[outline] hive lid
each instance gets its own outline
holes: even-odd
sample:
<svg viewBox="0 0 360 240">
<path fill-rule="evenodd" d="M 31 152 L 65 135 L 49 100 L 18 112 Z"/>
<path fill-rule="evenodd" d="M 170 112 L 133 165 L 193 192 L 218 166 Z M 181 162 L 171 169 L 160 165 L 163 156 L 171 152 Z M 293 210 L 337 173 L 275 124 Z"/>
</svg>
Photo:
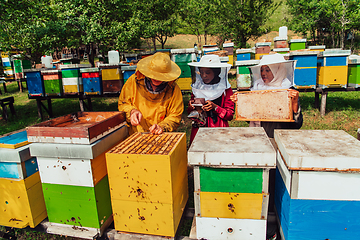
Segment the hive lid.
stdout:
<svg viewBox="0 0 360 240">
<path fill-rule="evenodd" d="M 36 69 L 33 68 L 31 69 L 23 69 L 24 74 L 25 73 L 30 72 L 40 72 L 43 71 L 41 70 L 46 68 L 35 68 Z"/>
<path fill-rule="evenodd" d="M 251 66 L 259 64 L 260 60 L 245 60 L 243 61 L 236 61 L 235 65 L 238 66 Z"/>
<path fill-rule="evenodd" d="M 44 68 L 45 69 L 41 69 L 41 74 L 44 74 L 42 75 L 47 74 L 54 74 L 59 73 L 62 71 L 58 69 Z"/>
<path fill-rule="evenodd" d="M 271 42 L 257 42 L 259 43 L 255 43 L 255 47 L 258 47 L 271 46 Z"/>
<path fill-rule="evenodd" d="M 350 135 L 342 130 L 274 130 L 274 137 L 280 153 L 287 167 L 292 170 L 334 171 L 360 171 L 360 141 Z"/>
<path fill-rule="evenodd" d="M 91 64 L 67 64 L 65 65 L 59 65 L 59 68 L 62 69 L 66 69 L 81 68 L 90 68 L 91 66 Z"/>
<path fill-rule="evenodd" d="M 91 144 L 74 144 L 40 143 L 34 143 L 30 144 L 30 150 L 32 155 L 38 157 L 56 158 L 77 159 L 93 159 L 95 158 L 128 136 L 128 127 L 124 125 L 122 127 L 100 139 L 96 141 Z"/>
<path fill-rule="evenodd" d="M 127 57 L 136 57 L 139 55 L 136 53 L 124 53 L 124 56 Z"/>
<path fill-rule="evenodd" d="M 81 68 L 80 71 L 82 73 L 97 72 L 99 72 L 99 68 Z"/>
<path fill-rule="evenodd" d="M 277 41 L 287 41 L 288 37 L 286 36 L 287 37 L 282 37 L 278 36 L 276 37 L 272 40 Z"/>
<path fill-rule="evenodd" d="M 189 48 L 185 49 L 171 49 L 171 54 L 184 54 L 195 53 L 195 48 Z"/>
<path fill-rule="evenodd" d="M 348 59 L 348 64 L 360 64 L 360 56 L 358 55 L 350 55 Z"/>
<path fill-rule="evenodd" d="M 308 40 L 306 39 L 292 39 L 288 42 L 293 43 L 298 43 L 305 42 Z"/>
<path fill-rule="evenodd" d="M 0 162 L 15 162 L 20 163 L 25 161 L 31 158 L 29 148 L 31 145 L 27 145 L 14 149 L 4 148 L 0 148 Z"/>
<path fill-rule="evenodd" d="M 276 152 L 272 145 L 263 128 L 241 127 L 233 127 L 229 128 L 200 128 L 195 137 L 188 151 L 188 163 L 192 165 L 199 165 L 223 167 L 238 167 L 251 168 L 255 167 L 264 168 L 274 168 L 276 164 Z"/>
<path fill-rule="evenodd" d="M 324 45 L 319 45 L 315 46 L 308 46 L 308 49 L 313 50 L 319 50 L 324 49 L 327 47 Z"/>
<path fill-rule="evenodd" d="M 254 49 L 248 48 L 250 49 L 237 49 L 236 51 L 237 55 L 239 53 L 255 53 L 255 49 Z"/>
<path fill-rule="evenodd" d="M 155 135 L 150 133 L 134 133 L 134 134 L 110 150 L 108 153 L 115 154 L 137 154 L 160 155 L 166 155 L 170 154 L 182 137 L 186 137 L 184 133 L 164 133 L 159 135 Z"/>
<path fill-rule="evenodd" d="M 99 66 L 97 67 L 102 68 L 118 68 L 122 66 L 128 66 L 128 64 L 119 63 L 117 64 L 108 64 L 102 63 L 97 65 Z"/>
<path fill-rule="evenodd" d="M 318 55 L 319 53 L 319 51 L 305 51 L 301 50 L 303 51 L 290 51 L 289 55 L 292 56 L 301 56 L 314 55 Z"/>
<path fill-rule="evenodd" d="M 233 47 L 234 46 L 234 42 L 229 42 L 231 43 L 223 43 L 223 47 Z"/>
<path fill-rule="evenodd" d="M 26 131 L 25 129 L 21 129 L 23 130 L 11 132 L 0 136 L 0 148 L 6 148 L 15 149 L 23 146 L 29 144 Z"/>
<path fill-rule="evenodd" d="M 326 49 L 326 50 L 319 53 L 319 57 L 324 57 L 341 56 L 349 56 L 351 54 L 351 50 L 334 49 Z"/>
<path fill-rule="evenodd" d="M 130 66 L 121 66 L 121 70 L 123 71 L 130 70 L 136 70 L 137 66 L 138 65 L 134 65 Z"/>
<path fill-rule="evenodd" d="M 289 52 L 290 50 L 290 48 L 274 48 L 273 51 L 276 52 Z"/>
<path fill-rule="evenodd" d="M 68 143 L 81 144 L 90 144 L 112 132 L 121 127 L 125 122 L 125 113 L 123 112 L 113 111 L 115 112 L 78 112 L 53 119 L 28 127 L 27 128 L 28 142 Z"/>
</svg>

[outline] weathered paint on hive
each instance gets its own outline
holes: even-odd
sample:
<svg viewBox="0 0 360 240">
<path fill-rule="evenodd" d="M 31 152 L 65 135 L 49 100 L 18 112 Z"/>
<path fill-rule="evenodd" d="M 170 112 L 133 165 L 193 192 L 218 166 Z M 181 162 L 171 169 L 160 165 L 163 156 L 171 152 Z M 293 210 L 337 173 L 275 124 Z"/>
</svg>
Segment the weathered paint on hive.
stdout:
<svg viewBox="0 0 360 240">
<path fill-rule="evenodd" d="M 360 163 L 359 159 L 360 153 L 360 142 L 355 138 L 341 130 L 275 130 L 274 135 L 275 141 L 287 167 L 292 170 L 334 171 L 360 171 Z"/>
<path fill-rule="evenodd" d="M 188 162 L 192 165 L 219 165 L 233 167 L 245 167 L 274 168 L 276 161 L 276 153 L 272 145 L 263 128 L 234 128 L 200 128 L 188 152 Z M 215 149 L 214 146 L 218 146 Z"/>
<path fill-rule="evenodd" d="M 0 225 L 11 227 L 22 228 L 29 226 L 33 228 L 39 224 L 47 216 L 39 174 L 38 172 L 23 180 L 22 180 L 0 178 Z"/>
<path fill-rule="evenodd" d="M 27 135 L 26 130 L 21 130 L 19 131 L 13 132 L 0 136 L 0 148 L 8 148 L 15 149 L 26 145 L 29 144 L 27 137 Z"/>
</svg>

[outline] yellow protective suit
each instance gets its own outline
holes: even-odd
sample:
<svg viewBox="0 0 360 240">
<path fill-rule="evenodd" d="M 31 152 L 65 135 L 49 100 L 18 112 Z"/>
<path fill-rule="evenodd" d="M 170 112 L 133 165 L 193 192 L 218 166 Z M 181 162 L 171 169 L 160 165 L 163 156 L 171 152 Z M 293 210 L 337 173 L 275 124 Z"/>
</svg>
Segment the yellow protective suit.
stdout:
<svg viewBox="0 0 360 240">
<path fill-rule="evenodd" d="M 182 114 L 184 109 L 183 104 L 183 100 L 181 91 L 178 85 L 173 81 L 168 83 L 167 87 L 159 94 L 150 93 L 146 88 L 144 79 L 146 77 L 138 71 L 128 79 L 122 88 L 118 103 L 118 110 L 126 112 L 126 120 L 130 126 L 130 115 L 131 110 L 136 109 L 142 113 L 143 117 L 140 125 L 130 127 L 130 134 L 137 132 L 148 132 L 150 127 L 154 124 L 157 124 L 162 127 L 165 132 L 171 132 L 176 130 L 180 123 Z"/>
</svg>

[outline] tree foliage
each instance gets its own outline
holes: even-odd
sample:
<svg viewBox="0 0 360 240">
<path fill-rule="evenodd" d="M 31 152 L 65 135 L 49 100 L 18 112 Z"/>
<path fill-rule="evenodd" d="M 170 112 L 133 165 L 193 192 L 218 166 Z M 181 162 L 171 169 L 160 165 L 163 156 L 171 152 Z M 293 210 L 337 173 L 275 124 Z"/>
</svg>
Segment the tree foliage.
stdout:
<svg viewBox="0 0 360 240">
<path fill-rule="evenodd" d="M 289 28 L 296 32 L 300 32 L 306 37 L 309 32 L 314 42 L 326 44 L 324 43 L 330 43 L 332 47 L 338 47 L 345 48 L 346 34 L 347 34 L 356 30 L 360 30 L 360 2 L 357 0 L 287 0 L 288 9 L 292 17 Z"/>
</svg>

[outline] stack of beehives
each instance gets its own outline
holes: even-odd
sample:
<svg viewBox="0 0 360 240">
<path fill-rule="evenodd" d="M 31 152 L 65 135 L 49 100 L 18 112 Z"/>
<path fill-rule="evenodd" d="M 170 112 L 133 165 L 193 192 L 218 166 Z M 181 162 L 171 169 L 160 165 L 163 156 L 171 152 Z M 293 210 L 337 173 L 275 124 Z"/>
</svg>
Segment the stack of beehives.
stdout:
<svg viewBox="0 0 360 240">
<path fill-rule="evenodd" d="M 41 222 L 47 216 L 40 179 L 36 158 L 30 156 L 29 145 L 27 139 L 26 130 L 7 134 L 0 137 L 0 221 L 0 225 L 11 227 L 22 228 L 29 226 L 33 228 Z"/>
<path fill-rule="evenodd" d="M 191 70 L 187 63 L 197 61 L 195 49 L 194 48 L 190 48 L 188 49 L 171 49 L 171 59 L 179 66 L 181 70 L 181 74 L 177 81 L 176 81 L 179 86 L 181 90 L 191 90 L 191 85 L 192 81 L 191 76 Z"/>
<path fill-rule="evenodd" d="M 98 234 L 102 234 L 112 221 L 112 215 L 105 156 L 106 151 L 127 137 L 128 131 L 124 124 L 125 116 L 123 112 L 79 112 L 54 119 L 29 127 L 27 131 L 29 141 L 33 142 L 30 148 L 32 155 L 37 156 L 47 212 L 50 224 L 47 232 L 58 234 L 64 234 L 64 229 L 70 231 L 66 235 L 79 237 L 92 238 Z"/>
</svg>

